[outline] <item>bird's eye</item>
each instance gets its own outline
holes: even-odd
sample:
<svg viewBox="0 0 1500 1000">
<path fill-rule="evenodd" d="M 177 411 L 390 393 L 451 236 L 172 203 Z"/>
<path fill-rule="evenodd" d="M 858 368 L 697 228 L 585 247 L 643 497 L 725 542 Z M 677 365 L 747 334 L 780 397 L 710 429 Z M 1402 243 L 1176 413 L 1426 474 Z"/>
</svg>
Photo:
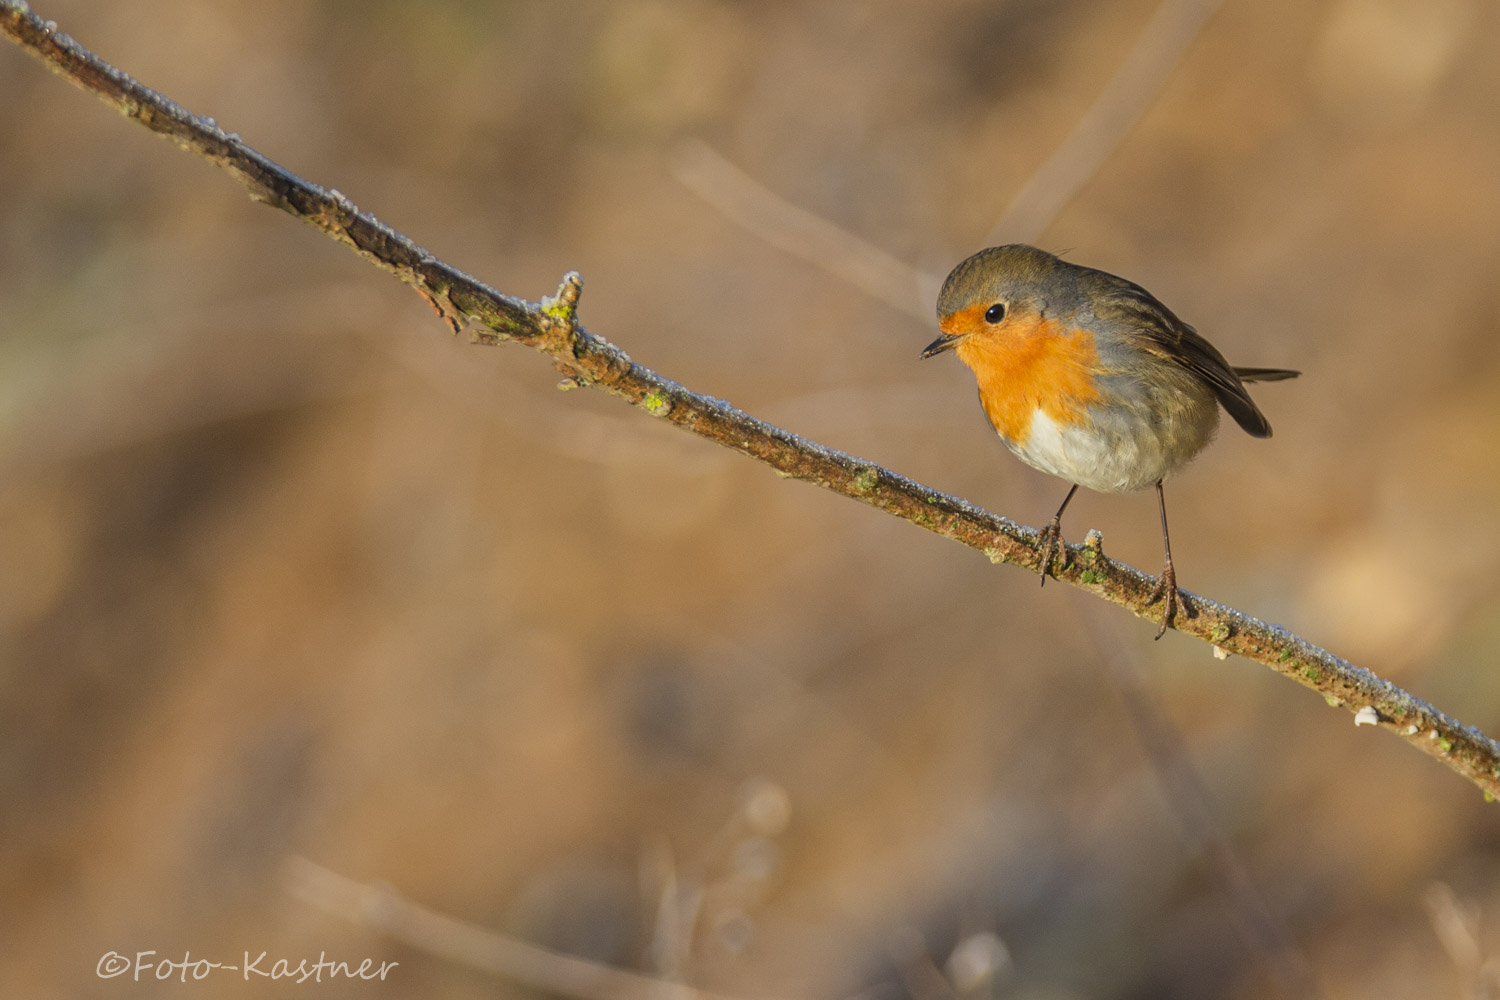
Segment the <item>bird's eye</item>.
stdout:
<svg viewBox="0 0 1500 1000">
<path fill-rule="evenodd" d="M 997 324 L 1002 321 L 1005 315 L 1005 305 L 1002 303 L 995 303 L 988 308 L 984 314 L 984 319 L 991 324 Z"/>
</svg>

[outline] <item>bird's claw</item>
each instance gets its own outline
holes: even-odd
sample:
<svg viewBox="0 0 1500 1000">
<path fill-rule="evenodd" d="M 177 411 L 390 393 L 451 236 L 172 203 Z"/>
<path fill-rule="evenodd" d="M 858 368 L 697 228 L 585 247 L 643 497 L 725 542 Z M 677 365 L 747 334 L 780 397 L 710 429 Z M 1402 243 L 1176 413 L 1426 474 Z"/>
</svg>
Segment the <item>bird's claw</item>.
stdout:
<svg viewBox="0 0 1500 1000">
<path fill-rule="evenodd" d="M 1160 600 L 1165 600 L 1160 626 L 1154 638 L 1158 640 L 1163 636 L 1168 628 L 1174 626 L 1177 613 L 1181 609 L 1189 618 L 1196 617 L 1197 611 L 1186 595 L 1177 587 L 1174 566 L 1168 560 L 1155 588 L 1147 601 L 1148 606 Z"/>
</svg>

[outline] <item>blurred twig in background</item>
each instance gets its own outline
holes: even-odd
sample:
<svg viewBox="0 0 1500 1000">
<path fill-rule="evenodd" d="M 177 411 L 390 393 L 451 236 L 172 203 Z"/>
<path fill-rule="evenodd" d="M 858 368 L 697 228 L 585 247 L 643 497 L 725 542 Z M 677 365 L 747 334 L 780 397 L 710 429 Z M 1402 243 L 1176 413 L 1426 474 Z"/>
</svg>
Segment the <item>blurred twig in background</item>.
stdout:
<svg viewBox="0 0 1500 1000">
<path fill-rule="evenodd" d="M 314 907 L 375 930 L 425 952 L 535 988 L 578 1000 L 730 1000 L 722 995 L 561 954 L 440 914 L 403 898 L 393 888 L 365 885 L 302 858 L 291 858 L 284 869 L 293 895 Z"/>
<path fill-rule="evenodd" d="M 1183 738 L 1142 678 L 1141 664 L 1132 647 L 1120 638 L 1112 622 L 1103 618 L 1091 604 L 1077 609 L 1094 649 L 1124 701 L 1133 727 L 1191 848 L 1200 851 L 1225 894 L 1246 942 L 1261 960 L 1287 996 L 1316 997 L 1320 994 L 1310 968 L 1279 916 L 1268 905 L 1251 878 L 1219 820 L 1211 796 L 1191 762 Z"/>
<path fill-rule="evenodd" d="M 1134 126 L 1171 75 L 1199 30 L 1220 4 L 1221 0 L 1164 0 L 1118 71 L 1064 142 L 1019 191 L 985 238 L 985 245 L 1035 241 L 1095 173 Z"/>
<path fill-rule="evenodd" d="M 656 926 L 652 938 L 652 963 L 660 976 L 648 976 L 553 951 L 444 915 L 403 898 L 394 888 L 357 882 L 302 857 L 289 857 L 283 869 L 291 894 L 320 910 L 372 929 L 425 952 L 535 988 L 580 1000 L 729 1000 L 722 995 L 693 988 L 683 983 L 706 902 L 728 903 L 717 915 L 748 921 L 730 897 L 752 894 L 748 887 L 763 882 L 773 866 L 766 862 L 768 841 L 784 831 L 791 817 L 786 792 L 766 779 L 746 782 L 731 817 L 689 863 L 680 869 L 664 845 L 646 867 L 660 869 Z M 728 868 L 711 879 L 710 867 Z"/>
<path fill-rule="evenodd" d="M 777 196 L 702 141 L 688 139 L 673 152 L 672 171 L 675 177 L 735 222 L 786 253 L 801 258 L 837 276 L 868 295 L 924 322 L 931 321 L 933 296 L 942 278 L 922 274 L 889 254 L 828 221 Z"/>
<path fill-rule="evenodd" d="M 1019 190 L 986 236 L 983 245 L 1035 241 L 1113 153 L 1156 97 L 1203 26 L 1223 0 L 1166 0 L 1156 11 L 1121 66 L 1066 139 Z M 675 149 L 671 168 L 674 176 L 732 220 L 784 252 L 814 264 L 873 297 L 926 323 L 933 317 L 932 301 L 942 276 L 922 273 L 861 238 L 774 194 L 701 140 L 688 140 Z"/>
<path fill-rule="evenodd" d="M 1500 960 L 1486 957 L 1481 941 L 1479 908 L 1470 901 L 1461 900 L 1448 884 L 1438 882 L 1431 885 L 1425 895 L 1425 901 L 1434 931 L 1461 977 L 1464 1000 L 1493 1000 L 1500 995 Z"/>
</svg>

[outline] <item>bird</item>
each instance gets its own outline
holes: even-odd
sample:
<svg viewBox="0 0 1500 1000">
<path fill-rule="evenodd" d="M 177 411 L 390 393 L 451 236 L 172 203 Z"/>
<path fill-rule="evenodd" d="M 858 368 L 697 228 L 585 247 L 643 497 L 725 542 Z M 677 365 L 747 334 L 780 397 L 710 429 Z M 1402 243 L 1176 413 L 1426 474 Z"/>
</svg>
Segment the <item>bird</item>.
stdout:
<svg viewBox="0 0 1500 1000">
<path fill-rule="evenodd" d="M 945 279 L 936 301 L 940 335 L 920 353 L 923 360 L 951 351 L 975 374 L 981 406 L 1004 445 L 1026 464 L 1073 484 L 1042 534 L 1040 572 L 1044 586 L 1059 547 L 1065 568 L 1068 554 L 1061 533 L 1061 517 L 1080 486 L 1105 494 L 1125 494 L 1156 486 L 1166 562 L 1148 605 L 1163 601 L 1158 640 L 1183 609 L 1190 617 L 1196 613 L 1178 589 L 1169 540 L 1163 482 L 1210 444 L 1218 427 L 1220 406 L 1252 437 L 1270 438 L 1271 425 L 1247 392 L 1246 383 L 1281 381 L 1302 374 L 1291 369 L 1232 366 L 1213 345 L 1140 285 L 1101 270 L 1079 265 L 1024 243 L 984 248 L 958 264 Z"/>
</svg>

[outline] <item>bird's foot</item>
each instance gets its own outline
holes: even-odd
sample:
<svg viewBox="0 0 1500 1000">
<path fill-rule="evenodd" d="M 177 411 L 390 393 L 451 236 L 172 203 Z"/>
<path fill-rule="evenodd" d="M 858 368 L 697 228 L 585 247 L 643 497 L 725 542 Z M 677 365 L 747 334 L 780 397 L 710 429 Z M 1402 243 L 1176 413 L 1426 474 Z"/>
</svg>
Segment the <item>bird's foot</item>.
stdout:
<svg viewBox="0 0 1500 1000">
<path fill-rule="evenodd" d="M 1196 617 L 1197 611 L 1187 597 L 1177 586 L 1174 567 L 1169 558 L 1164 568 L 1157 584 L 1147 602 L 1148 606 L 1164 599 L 1164 606 L 1160 626 L 1154 638 L 1159 640 L 1168 628 L 1174 626 L 1176 616 L 1179 610 L 1183 611 L 1189 618 Z"/>
<path fill-rule="evenodd" d="M 1041 531 L 1039 540 L 1041 545 L 1042 553 L 1039 568 L 1042 586 L 1044 586 L 1048 573 L 1052 571 L 1052 565 L 1055 554 L 1060 554 L 1061 560 L 1058 568 L 1066 568 L 1068 561 L 1068 551 L 1061 534 L 1060 517 L 1055 517 Z"/>
</svg>

